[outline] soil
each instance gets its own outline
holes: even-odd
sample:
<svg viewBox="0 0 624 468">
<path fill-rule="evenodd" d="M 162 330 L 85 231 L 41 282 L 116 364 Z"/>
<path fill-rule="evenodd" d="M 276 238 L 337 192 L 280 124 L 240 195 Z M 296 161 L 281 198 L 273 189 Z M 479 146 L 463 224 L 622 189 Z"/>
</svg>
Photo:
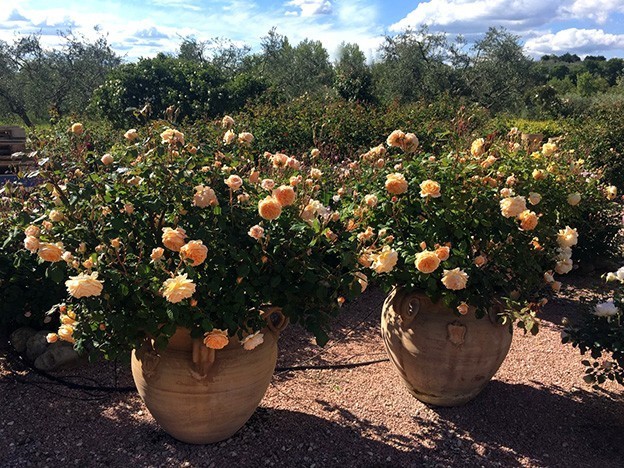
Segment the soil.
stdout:
<svg viewBox="0 0 624 468">
<path fill-rule="evenodd" d="M 541 331 L 536 337 L 516 332 L 511 351 L 497 375 L 475 400 L 459 408 L 437 408 L 421 403 L 408 393 L 388 360 L 354 368 L 291 370 L 278 370 L 289 366 L 346 364 L 386 359 L 379 331 L 379 315 L 384 296 L 379 290 L 368 291 L 360 300 L 346 307 L 334 328 L 331 342 L 321 350 L 310 336 L 294 325 L 282 334 L 277 372 L 257 412 L 234 437 L 218 444 L 202 446 L 184 444 L 170 437 L 155 423 L 135 391 L 112 392 L 76 390 L 42 376 L 27 367 L 6 346 L 0 352 L 0 467 L 50 466 L 175 467 L 264 466 L 309 467 L 435 467 L 440 466 L 621 467 L 624 459 L 624 389 L 611 383 L 596 391 L 582 381 L 584 370 L 578 350 L 560 344 L 561 321 L 564 316 L 573 320 L 587 311 L 582 302 L 596 297 L 602 287 L 599 280 L 571 278 L 559 298 L 550 302 L 542 313 Z M 63 380 L 90 386 L 133 386 L 128 366 L 102 362 L 54 374 Z"/>
</svg>

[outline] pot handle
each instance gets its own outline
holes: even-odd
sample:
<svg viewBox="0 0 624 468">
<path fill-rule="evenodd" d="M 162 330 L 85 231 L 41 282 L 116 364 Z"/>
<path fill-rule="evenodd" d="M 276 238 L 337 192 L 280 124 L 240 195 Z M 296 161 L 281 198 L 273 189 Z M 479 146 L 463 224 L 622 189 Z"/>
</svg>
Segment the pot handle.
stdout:
<svg viewBox="0 0 624 468">
<path fill-rule="evenodd" d="M 421 306 L 421 301 L 417 294 L 409 292 L 398 291 L 393 304 L 394 310 L 398 313 L 402 320 L 404 326 L 408 326 L 415 318 L 419 311 Z"/>
<path fill-rule="evenodd" d="M 192 357 L 193 363 L 190 370 L 191 376 L 197 380 L 202 380 L 206 378 L 210 369 L 215 361 L 215 349 L 209 348 L 205 346 L 202 340 L 198 339 L 192 339 L 193 348 Z"/>
<path fill-rule="evenodd" d="M 288 324 L 289 320 L 283 313 L 280 307 L 270 307 L 264 310 L 263 309 L 261 316 L 266 322 L 268 327 L 274 334 L 279 335 L 285 328 Z"/>
</svg>

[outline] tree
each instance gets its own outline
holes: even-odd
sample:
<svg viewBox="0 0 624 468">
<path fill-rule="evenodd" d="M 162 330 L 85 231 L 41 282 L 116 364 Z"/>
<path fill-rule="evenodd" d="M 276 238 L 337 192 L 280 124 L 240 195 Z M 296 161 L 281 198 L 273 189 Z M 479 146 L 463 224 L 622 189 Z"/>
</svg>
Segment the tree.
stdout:
<svg viewBox="0 0 624 468">
<path fill-rule="evenodd" d="M 366 63 L 366 57 L 357 44 L 348 44 L 342 43 L 339 49 L 337 60 L 335 64 L 335 80 L 334 85 L 339 94 L 345 99 L 368 102 L 372 100 L 372 74 L 370 69 Z"/>
</svg>

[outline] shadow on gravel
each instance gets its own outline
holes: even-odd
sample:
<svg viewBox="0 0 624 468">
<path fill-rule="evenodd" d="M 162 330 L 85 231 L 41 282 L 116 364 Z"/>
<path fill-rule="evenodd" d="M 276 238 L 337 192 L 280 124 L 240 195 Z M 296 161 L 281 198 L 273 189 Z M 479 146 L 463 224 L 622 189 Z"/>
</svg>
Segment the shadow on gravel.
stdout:
<svg viewBox="0 0 624 468">
<path fill-rule="evenodd" d="M 624 396 L 605 391 L 598 394 L 579 389 L 569 393 L 556 386 L 541 386 L 538 381 L 533 385 L 511 384 L 493 380 L 478 398 L 460 408 L 431 408 L 439 415 L 439 420 L 434 422 L 416 419 L 423 429 L 420 436 L 435 441 L 437 445 L 447 444 L 449 436 L 465 440 L 469 446 L 471 440 L 484 447 L 486 454 L 495 452 L 497 461 L 503 459 L 508 466 L 519 466 L 530 461 L 531 465 L 544 466 L 605 467 L 621 467 L 624 456 L 623 436 L 624 432 Z"/>
</svg>

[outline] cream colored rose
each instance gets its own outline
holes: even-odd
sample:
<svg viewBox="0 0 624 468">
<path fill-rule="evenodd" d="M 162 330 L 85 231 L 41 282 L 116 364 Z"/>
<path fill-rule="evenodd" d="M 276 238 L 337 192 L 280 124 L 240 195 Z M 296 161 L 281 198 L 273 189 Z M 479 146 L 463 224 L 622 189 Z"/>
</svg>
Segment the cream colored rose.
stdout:
<svg viewBox="0 0 624 468">
<path fill-rule="evenodd" d="M 89 274 L 82 273 L 76 276 L 69 276 L 70 279 L 65 282 L 66 287 L 70 295 L 76 298 L 99 296 L 103 289 L 103 282 L 97 279 L 99 273 L 93 272 Z"/>
<path fill-rule="evenodd" d="M 405 139 L 405 133 L 400 130 L 395 130 L 388 136 L 386 142 L 388 146 L 393 147 L 402 147 L 404 139 Z"/>
<path fill-rule="evenodd" d="M 224 182 L 228 187 L 234 191 L 238 190 L 243 184 L 243 181 L 241 177 L 237 175 L 230 175 L 226 180 L 225 178 Z"/>
<path fill-rule="evenodd" d="M 506 187 L 502 189 L 501 188 L 500 193 L 501 197 L 506 198 L 514 196 L 514 193 L 512 189 Z"/>
<path fill-rule="evenodd" d="M 388 192 L 394 195 L 405 193 L 408 189 L 408 184 L 404 176 L 400 173 L 393 173 L 386 176 L 385 187 Z"/>
<path fill-rule="evenodd" d="M 49 219 L 53 222 L 59 222 L 63 220 L 64 218 L 63 214 L 60 212 L 56 210 L 51 210 L 48 216 Z"/>
<path fill-rule="evenodd" d="M 532 173 L 532 177 L 537 181 L 545 179 L 547 175 L 543 170 L 539 169 L 535 169 Z"/>
<path fill-rule="evenodd" d="M 301 162 L 295 158 L 293 157 L 289 157 L 287 161 L 287 166 L 292 169 L 297 170 L 299 170 L 301 167 Z"/>
<path fill-rule="evenodd" d="M 291 176 L 289 180 L 289 184 L 294 187 L 299 185 L 302 181 L 303 179 L 301 175 L 297 176 Z"/>
<path fill-rule="evenodd" d="M 182 246 L 186 244 L 185 239 L 187 238 L 185 230 L 179 227 L 173 229 L 169 227 L 165 227 L 163 230 L 162 241 L 165 247 L 175 252 L 179 252 Z"/>
<path fill-rule="evenodd" d="M 558 261 L 555 267 L 555 272 L 558 274 L 566 274 L 570 272 L 573 268 L 573 263 L 572 259 L 568 258 L 566 258 Z"/>
<path fill-rule="evenodd" d="M 612 200 L 616 198 L 618 192 L 616 186 L 610 185 L 612 186 L 608 186 L 605 190 L 607 199 L 610 200 Z"/>
<path fill-rule="evenodd" d="M 236 136 L 235 132 L 230 129 L 226 131 L 223 137 L 223 140 L 224 144 L 229 145 L 233 143 L 236 138 Z"/>
<path fill-rule="evenodd" d="M 254 170 L 251 171 L 249 178 L 249 182 L 252 184 L 257 184 L 259 180 L 260 173 L 259 171 L 254 169 Z"/>
<path fill-rule="evenodd" d="M 416 255 L 415 265 L 418 270 L 423 273 L 427 274 L 431 273 L 436 270 L 439 266 L 441 261 L 435 251 L 424 250 Z"/>
<path fill-rule="evenodd" d="M 556 144 L 552 143 L 544 143 L 542 147 L 542 154 L 546 157 L 550 156 L 556 152 L 557 148 Z"/>
<path fill-rule="evenodd" d="M 450 256 L 450 247 L 448 246 L 440 246 L 442 247 L 438 247 L 435 251 L 435 253 L 441 261 L 447 261 Z"/>
<path fill-rule="evenodd" d="M 151 261 L 155 262 L 159 260 L 163 257 L 164 253 L 164 249 L 162 247 L 158 247 L 153 249 L 150 255 Z"/>
<path fill-rule="evenodd" d="M 467 303 L 463 302 L 457 306 L 457 308 L 458 312 L 462 315 L 466 315 L 469 311 L 469 307 Z"/>
<path fill-rule="evenodd" d="M 372 194 L 367 194 L 364 198 L 365 203 L 368 207 L 373 208 L 377 206 L 378 202 L 378 198 L 376 195 Z"/>
<path fill-rule="evenodd" d="M 278 152 L 271 156 L 271 161 L 274 168 L 283 168 L 287 166 L 288 160 L 289 159 L 287 155 Z"/>
<path fill-rule="evenodd" d="M 222 128 L 227 129 L 229 129 L 233 127 L 235 123 L 234 119 L 231 116 L 227 115 L 223 117 L 222 122 Z"/>
<path fill-rule="evenodd" d="M 273 195 L 278 201 L 281 205 L 283 207 L 291 205 L 295 202 L 296 194 L 292 186 L 282 185 L 273 191 Z"/>
<path fill-rule="evenodd" d="M 244 192 L 237 196 L 237 201 L 241 204 L 247 203 L 250 199 L 250 195 L 248 193 Z"/>
<path fill-rule="evenodd" d="M 260 216 L 264 219 L 269 220 L 273 220 L 277 219 L 280 215 L 282 210 L 282 206 L 276 198 L 272 196 L 267 196 L 266 198 L 260 201 L 258 205 L 258 209 Z"/>
<path fill-rule="evenodd" d="M 48 333 L 46 336 L 46 341 L 49 343 L 54 343 L 58 341 L 59 337 L 57 333 Z"/>
<path fill-rule="evenodd" d="M 211 331 L 205 333 L 203 342 L 206 347 L 212 349 L 223 349 L 229 342 L 227 331 L 228 330 L 214 329 Z"/>
<path fill-rule="evenodd" d="M 254 225 L 249 229 L 248 234 L 251 237 L 257 240 L 258 240 L 264 237 L 264 228 L 258 225 Z"/>
<path fill-rule="evenodd" d="M 444 270 L 442 280 L 443 285 L 448 289 L 453 290 L 461 290 L 465 288 L 469 279 L 469 275 L 463 271 L 459 268 L 456 268 L 452 270 Z"/>
<path fill-rule="evenodd" d="M 473 141 L 471 145 L 471 152 L 472 156 L 477 157 L 481 156 L 485 151 L 485 140 L 482 138 L 478 138 Z"/>
<path fill-rule="evenodd" d="M 63 249 L 57 245 L 50 243 L 40 243 L 39 246 L 38 255 L 42 260 L 52 262 L 57 262 L 62 260 Z"/>
<path fill-rule="evenodd" d="M 500 201 L 500 206 L 502 215 L 507 218 L 512 217 L 517 217 L 521 213 L 526 210 L 526 201 L 524 197 L 520 196 L 512 197 L 505 198 Z"/>
<path fill-rule="evenodd" d="M 199 185 L 194 188 L 195 189 L 195 193 L 193 197 L 193 204 L 200 208 L 204 208 L 210 206 L 218 206 L 218 200 L 214 191 L 212 188 L 203 185 Z"/>
<path fill-rule="evenodd" d="M 419 145 L 419 141 L 416 135 L 412 133 L 406 133 L 403 140 L 402 150 L 408 153 L 414 152 L 416 151 Z"/>
<path fill-rule="evenodd" d="M 70 263 L 74 260 L 73 254 L 71 252 L 67 251 L 65 251 L 62 255 L 62 260 L 69 264 Z"/>
<path fill-rule="evenodd" d="M 370 227 L 367 227 L 365 231 L 358 234 L 357 237 L 360 242 L 364 242 L 369 240 L 374 236 L 374 232 L 373 228 L 369 226 Z"/>
<path fill-rule="evenodd" d="M 317 179 L 317 180 L 321 178 L 323 174 L 318 168 L 312 168 L 310 171 L 310 177 L 314 178 L 312 179 Z"/>
<path fill-rule="evenodd" d="M 578 234 L 576 230 L 568 226 L 567 225 L 565 229 L 559 230 L 558 234 L 557 239 L 558 244 L 562 247 L 571 247 L 577 244 L 578 240 Z"/>
<path fill-rule="evenodd" d="M 572 206 L 575 206 L 579 204 L 581 200 L 581 194 L 577 192 L 568 195 L 567 200 L 568 204 Z"/>
<path fill-rule="evenodd" d="M 38 238 L 33 236 L 26 236 L 26 237 L 24 241 L 24 246 L 29 252 L 34 253 L 38 250 L 40 243 Z"/>
<path fill-rule="evenodd" d="M 486 169 L 492 166 L 497 160 L 497 158 L 491 155 L 485 159 L 485 160 L 480 163 L 480 166 L 485 169 Z"/>
<path fill-rule="evenodd" d="M 390 248 L 391 247 L 387 245 L 383 247 L 381 252 L 372 255 L 372 259 L 373 261 L 371 267 L 375 272 L 380 273 L 386 273 L 391 271 L 396 265 L 398 261 L 398 252 Z"/>
<path fill-rule="evenodd" d="M 206 259 L 208 250 L 201 240 L 192 240 L 180 248 L 180 254 L 181 258 L 187 260 L 191 260 L 191 266 L 198 266 L 203 263 Z"/>
<path fill-rule="evenodd" d="M 548 271 L 543 274 L 544 281 L 548 283 L 551 283 L 555 281 L 552 271 Z"/>
<path fill-rule="evenodd" d="M 263 189 L 267 190 L 271 190 L 273 189 L 275 185 L 275 181 L 272 179 L 263 179 L 260 184 Z"/>
<path fill-rule="evenodd" d="M 73 123 L 71 127 L 71 132 L 76 135 L 81 135 L 84 131 L 84 127 L 82 123 Z"/>
<path fill-rule="evenodd" d="M 562 284 L 562 283 L 558 281 L 555 281 L 549 284 L 554 292 L 559 292 L 561 288 Z"/>
<path fill-rule="evenodd" d="M 31 225 L 24 230 L 26 236 L 39 237 L 40 235 L 40 230 L 37 226 Z"/>
<path fill-rule="evenodd" d="M 420 190 L 421 188 L 420 195 L 422 197 L 426 197 L 437 198 L 441 196 L 440 190 L 441 190 L 440 184 L 438 182 L 431 180 L 424 180 L 420 185 Z"/>
<path fill-rule="evenodd" d="M 245 337 L 241 342 L 241 344 L 245 350 L 253 350 L 264 342 L 264 334 L 260 332 L 256 332 Z"/>
<path fill-rule="evenodd" d="M 249 145 L 253 142 L 254 138 L 253 134 L 252 134 L 248 132 L 243 132 L 238 135 L 238 143 L 244 145 Z"/>
<path fill-rule="evenodd" d="M 71 343 L 75 343 L 75 340 L 73 336 L 74 331 L 74 327 L 68 324 L 64 324 L 59 327 L 58 332 L 58 336 L 61 340 L 66 341 Z"/>
<path fill-rule="evenodd" d="M 518 219 L 520 222 L 522 229 L 526 231 L 533 230 L 537 226 L 539 218 L 534 211 L 526 210 L 518 215 Z"/>
<path fill-rule="evenodd" d="M 187 273 L 172 278 L 168 279 L 163 283 L 163 295 L 166 299 L 168 301 L 172 303 L 178 303 L 185 299 L 190 298 L 195 293 L 196 287 L 192 280 L 187 278 Z"/>
<path fill-rule="evenodd" d="M 174 129 L 167 129 L 161 133 L 161 139 L 163 144 L 167 143 L 168 144 L 174 144 L 178 143 L 184 146 L 184 134 Z"/>
<path fill-rule="evenodd" d="M 540 194 L 535 192 L 530 192 L 529 195 L 528 199 L 530 204 L 534 206 L 540 203 L 540 202 L 542 198 Z"/>
<path fill-rule="evenodd" d="M 129 129 L 129 130 L 125 132 L 124 137 L 127 140 L 131 142 L 132 142 L 139 138 L 139 135 L 136 129 L 132 128 L 134 129 Z"/>
</svg>

